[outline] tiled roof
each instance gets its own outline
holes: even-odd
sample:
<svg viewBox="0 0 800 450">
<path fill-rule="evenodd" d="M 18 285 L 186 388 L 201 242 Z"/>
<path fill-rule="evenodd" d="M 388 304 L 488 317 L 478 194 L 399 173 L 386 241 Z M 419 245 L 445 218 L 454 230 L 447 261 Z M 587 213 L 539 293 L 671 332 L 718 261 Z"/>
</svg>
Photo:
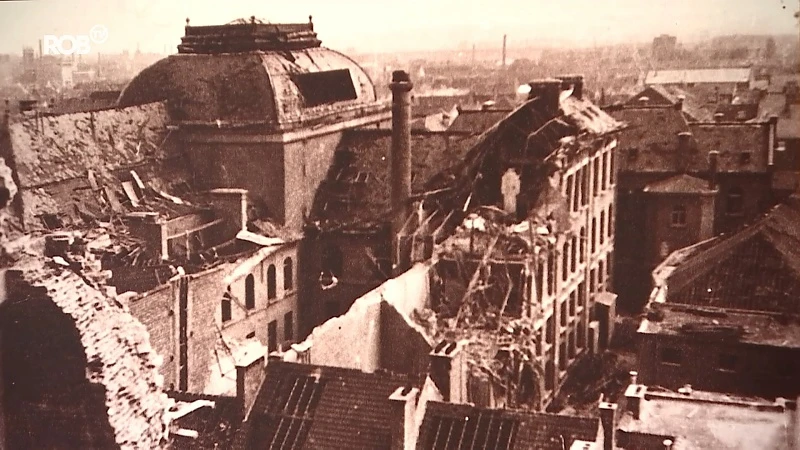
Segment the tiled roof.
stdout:
<svg viewBox="0 0 800 450">
<path fill-rule="evenodd" d="M 347 130 L 337 149 L 338 161 L 333 164 L 324 183 L 318 191 L 311 217 L 331 226 L 367 227 L 388 221 L 390 206 L 389 196 L 391 132 L 386 130 Z M 460 164 L 477 138 L 463 134 L 423 132 L 411 134 L 412 164 L 412 194 L 424 193 L 424 186 L 436 175 L 444 173 Z"/>
<path fill-rule="evenodd" d="M 598 437 L 599 419 L 567 416 L 502 409 L 485 409 L 466 404 L 457 404 L 428 402 L 421 428 L 416 449 L 423 450 L 445 448 L 458 450 L 475 448 L 490 449 L 518 449 L 561 450 L 569 447 L 576 440 L 580 440 L 594 442 Z"/>
<path fill-rule="evenodd" d="M 473 110 L 461 109 L 458 115 L 448 129 L 448 131 L 473 133 L 480 134 L 486 131 L 509 114 L 512 110 L 498 110 L 494 109 L 482 110 Z"/>
<path fill-rule="evenodd" d="M 627 100 L 625 104 L 630 107 L 659 106 L 674 106 L 680 101 L 680 97 L 683 97 L 683 102 L 682 111 L 688 120 L 693 121 L 708 121 L 713 120 L 713 107 L 707 107 L 705 102 L 692 93 L 675 86 L 652 85 L 647 87 L 643 90 Z"/>
<path fill-rule="evenodd" d="M 668 301 L 703 306 L 712 306 L 750 310 L 793 313 L 800 313 L 800 220 L 800 199 L 792 198 L 780 205 L 757 223 L 723 239 L 717 239 L 701 250 L 690 254 L 681 261 L 671 261 L 675 268 L 668 277 Z"/>
<path fill-rule="evenodd" d="M 694 139 L 704 158 L 708 151 L 719 151 L 718 172 L 765 172 L 767 167 L 768 147 L 767 124 L 739 123 L 690 123 L 689 127 Z M 749 154 L 747 163 L 742 163 L 741 154 Z M 703 167 L 707 168 L 707 162 L 703 162 Z"/>
<path fill-rule="evenodd" d="M 123 109 L 40 117 L 28 115 L 9 125 L 10 149 L 4 149 L 11 156 L 22 189 L 32 188 L 60 181 L 86 176 L 88 168 L 101 173 L 135 165 L 150 158 L 162 156 L 162 144 L 168 132 L 166 128 L 166 112 L 164 103 L 152 103 Z"/>
<path fill-rule="evenodd" d="M 657 181 L 649 184 L 644 188 L 644 192 L 666 194 L 711 194 L 715 192 L 713 189 L 709 189 L 707 181 L 685 174 L 681 174 L 666 179 Z"/>
<path fill-rule="evenodd" d="M 358 370 L 270 361 L 267 365 L 266 376 L 249 417 L 236 441 L 241 448 L 297 449 L 303 448 L 324 449 L 369 449 L 388 448 L 391 421 L 389 396 L 399 387 L 409 385 L 409 377 L 384 372 L 366 373 Z"/>
<path fill-rule="evenodd" d="M 679 133 L 690 131 L 686 120 L 680 112 L 671 107 L 656 107 L 654 108 L 626 108 L 609 112 L 613 117 L 627 124 L 628 128 L 622 131 L 619 138 L 618 164 L 620 172 L 671 172 L 675 170 Z M 706 156 L 696 152 L 690 152 L 685 156 L 689 161 L 689 166 L 695 166 L 705 164 Z M 690 148 L 697 144 L 691 142 Z"/>
<path fill-rule="evenodd" d="M 720 68 L 716 69 L 689 69 L 667 70 L 651 70 L 646 74 L 645 84 L 678 84 L 701 83 L 746 83 L 750 80 L 751 69 L 747 68 Z"/>
<path fill-rule="evenodd" d="M 166 428 L 165 413 L 169 404 L 168 398 L 162 391 L 163 378 L 158 374 L 159 358 L 150 346 L 148 333 L 145 327 L 135 319 L 114 299 L 108 297 L 70 269 L 54 265 L 36 257 L 20 263 L 15 267 L 21 271 L 23 279 L 32 286 L 46 289 L 48 297 L 68 316 L 74 321 L 87 360 L 86 377 L 91 382 L 104 387 L 108 418 L 108 422 L 114 431 L 117 444 L 122 448 L 160 448 L 166 440 Z"/>
<path fill-rule="evenodd" d="M 620 134 L 620 155 L 618 159 L 621 172 L 672 172 L 685 169 L 691 173 L 706 172 L 708 168 L 708 152 L 718 150 L 718 172 L 766 172 L 768 136 L 766 123 L 721 123 L 687 122 L 680 112 L 671 107 L 648 107 L 636 108 L 630 107 L 609 111 L 616 118 L 627 123 L 629 127 Z M 678 135 L 682 132 L 690 132 L 689 151 L 678 157 Z"/>
</svg>

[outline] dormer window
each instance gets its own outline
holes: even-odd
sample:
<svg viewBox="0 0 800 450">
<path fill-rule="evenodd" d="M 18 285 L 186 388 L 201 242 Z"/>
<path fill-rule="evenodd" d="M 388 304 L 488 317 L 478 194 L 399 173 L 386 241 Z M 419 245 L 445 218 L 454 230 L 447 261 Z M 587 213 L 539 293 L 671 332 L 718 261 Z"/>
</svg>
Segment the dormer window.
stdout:
<svg viewBox="0 0 800 450">
<path fill-rule="evenodd" d="M 687 216 L 686 209 L 684 205 L 679 204 L 673 206 L 671 213 L 671 226 L 677 228 L 681 228 L 686 226 L 687 220 Z"/>
<path fill-rule="evenodd" d="M 358 97 L 349 68 L 328 71 L 314 72 L 297 74 L 292 77 L 300 92 L 307 108 L 346 101 L 357 100 Z"/>
</svg>

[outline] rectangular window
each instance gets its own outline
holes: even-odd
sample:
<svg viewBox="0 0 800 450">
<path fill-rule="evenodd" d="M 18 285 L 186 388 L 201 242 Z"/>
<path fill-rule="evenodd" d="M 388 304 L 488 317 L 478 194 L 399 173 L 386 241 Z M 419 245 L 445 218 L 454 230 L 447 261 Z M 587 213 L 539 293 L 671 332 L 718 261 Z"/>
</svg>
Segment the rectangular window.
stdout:
<svg viewBox="0 0 800 450">
<path fill-rule="evenodd" d="M 546 326 L 546 342 L 551 345 L 554 341 L 555 332 L 554 317 L 550 316 L 547 321 Z"/>
<path fill-rule="evenodd" d="M 570 293 L 569 300 L 569 312 L 570 316 L 574 316 L 576 313 L 577 293 L 578 292 L 574 291 Z"/>
<path fill-rule="evenodd" d="M 615 182 L 615 154 L 613 150 L 610 154 L 609 173 L 609 184 L 613 186 Z"/>
<path fill-rule="evenodd" d="M 578 289 L 578 299 L 577 299 L 579 307 L 585 307 L 586 305 L 586 287 L 585 282 L 583 282 L 579 284 Z"/>
<path fill-rule="evenodd" d="M 327 71 L 303 73 L 297 74 L 292 77 L 294 82 L 303 98 L 305 107 L 310 107 L 352 100 L 356 100 L 358 97 L 349 69 L 340 69 Z"/>
<path fill-rule="evenodd" d="M 661 348 L 660 357 L 660 361 L 665 364 L 678 365 L 682 365 L 682 353 L 679 349 L 672 347 Z"/>
<path fill-rule="evenodd" d="M 565 327 L 567 323 L 567 314 L 568 310 L 567 309 L 568 307 L 566 299 L 560 302 L 560 323 L 562 327 Z"/>
<path fill-rule="evenodd" d="M 597 219 L 596 217 L 592 219 L 591 231 L 591 235 L 590 240 L 591 238 L 590 247 L 590 254 L 594 254 L 596 252 L 597 236 Z"/>
<path fill-rule="evenodd" d="M 268 350 L 270 353 L 277 350 L 277 321 L 274 320 L 268 323 Z"/>
<path fill-rule="evenodd" d="M 605 241 L 606 233 L 605 228 L 606 220 L 606 215 L 605 211 L 601 211 L 600 221 L 599 238 L 600 245 L 603 245 Z"/>
<path fill-rule="evenodd" d="M 547 261 L 547 291 L 548 295 L 553 295 L 555 291 L 556 275 L 556 265 L 555 260 L 554 249 L 550 248 Z"/>
<path fill-rule="evenodd" d="M 687 216 L 686 209 L 684 205 L 674 205 L 671 212 L 671 221 L 670 223 L 671 227 L 680 228 L 685 227 L 686 225 Z"/>
<path fill-rule="evenodd" d="M 562 273 L 561 275 L 562 281 L 566 281 L 568 279 L 569 269 L 569 256 L 570 252 L 569 247 L 569 242 L 565 242 L 562 248 L 562 251 L 560 256 L 562 264 L 561 265 Z"/>
<path fill-rule="evenodd" d="M 719 357 L 719 365 L 718 367 L 720 371 L 728 372 L 732 372 L 736 371 L 738 359 L 736 355 L 732 354 L 720 354 Z"/>
<path fill-rule="evenodd" d="M 284 341 L 292 341 L 294 338 L 294 326 L 293 313 L 294 312 L 290 311 L 284 314 Z"/>
<path fill-rule="evenodd" d="M 578 240 L 577 236 L 573 235 L 571 242 L 570 249 L 571 253 L 570 254 L 570 270 L 573 274 L 576 270 L 577 260 L 577 256 Z"/>
<path fill-rule="evenodd" d="M 566 193 L 566 197 L 570 204 L 570 210 L 575 211 L 575 204 L 574 200 L 575 190 L 575 175 L 570 175 L 567 179 Z"/>
<path fill-rule="evenodd" d="M 600 171 L 600 163 L 599 158 L 593 158 L 592 161 L 592 177 L 593 175 L 592 184 L 592 188 L 593 196 L 597 196 L 599 193 Z"/>
</svg>

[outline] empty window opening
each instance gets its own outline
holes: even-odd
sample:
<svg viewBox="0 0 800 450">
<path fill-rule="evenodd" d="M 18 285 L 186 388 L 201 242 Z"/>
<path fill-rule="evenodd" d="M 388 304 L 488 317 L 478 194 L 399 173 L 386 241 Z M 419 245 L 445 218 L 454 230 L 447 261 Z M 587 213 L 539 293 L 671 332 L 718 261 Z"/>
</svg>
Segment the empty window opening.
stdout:
<svg viewBox="0 0 800 450">
<path fill-rule="evenodd" d="M 270 353 L 277 350 L 277 321 L 273 321 L 269 322 L 268 327 L 268 350 Z"/>
<path fill-rule="evenodd" d="M 254 277 L 251 273 L 245 278 L 245 305 L 248 310 L 255 309 L 255 288 Z"/>
<path fill-rule="evenodd" d="M 741 188 L 734 186 L 729 189 L 727 197 L 726 208 L 726 212 L 731 215 L 740 215 L 743 211 L 743 192 Z"/>
<path fill-rule="evenodd" d="M 680 350 L 672 347 L 662 348 L 660 354 L 660 361 L 665 364 L 680 365 L 682 362 L 682 354 Z"/>
<path fill-rule="evenodd" d="M 293 289 L 293 262 L 292 258 L 286 258 L 284 261 L 284 270 L 283 274 L 284 278 L 284 290 L 288 291 Z"/>
<path fill-rule="evenodd" d="M 284 314 L 284 341 L 292 341 L 294 338 L 294 324 L 293 313 L 294 312 L 290 311 Z"/>
<path fill-rule="evenodd" d="M 311 107 L 345 101 L 354 100 L 358 98 L 349 68 L 329 71 L 314 72 L 299 74 L 293 76 L 293 81 L 297 86 L 303 98 L 306 107 Z"/>
<path fill-rule="evenodd" d="M 221 304 L 221 313 L 222 323 L 227 322 L 231 320 L 232 316 L 232 308 L 231 306 L 232 302 L 232 298 L 229 292 L 226 292 L 223 297 Z"/>
<path fill-rule="evenodd" d="M 268 268 L 267 273 L 267 277 L 268 299 L 276 299 L 277 295 L 276 268 L 272 263 Z"/>
<path fill-rule="evenodd" d="M 719 370 L 722 371 L 731 372 L 736 371 L 738 357 L 733 354 L 721 354 L 719 358 Z"/>
</svg>

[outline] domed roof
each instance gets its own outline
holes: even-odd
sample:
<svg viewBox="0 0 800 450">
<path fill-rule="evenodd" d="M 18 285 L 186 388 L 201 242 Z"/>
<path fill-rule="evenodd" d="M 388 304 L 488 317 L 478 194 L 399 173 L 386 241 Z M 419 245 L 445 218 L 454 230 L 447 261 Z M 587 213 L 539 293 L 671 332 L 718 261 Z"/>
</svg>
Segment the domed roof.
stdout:
<svg viewBox="0 0 800 450">
<path fill-rule="evenodd" d="M 259 125 L 277 131 L 370 114 L 384 108 L 377 100 L 374 84 L 364 70 L 350 58 L 336 51 L 320 46 L 315 34 L 306 30 L 303 40 L 291 40 L 296 31 L 288 33 L 276 26 L 250 23 L 208 27 L 189 27 L 177 54 L 158 61 L 135 76 L 120 94 L 118 108 L 167 99 L 171 118 L 179 123 L 200 125 L 231 126 Z"/>
</svg>

